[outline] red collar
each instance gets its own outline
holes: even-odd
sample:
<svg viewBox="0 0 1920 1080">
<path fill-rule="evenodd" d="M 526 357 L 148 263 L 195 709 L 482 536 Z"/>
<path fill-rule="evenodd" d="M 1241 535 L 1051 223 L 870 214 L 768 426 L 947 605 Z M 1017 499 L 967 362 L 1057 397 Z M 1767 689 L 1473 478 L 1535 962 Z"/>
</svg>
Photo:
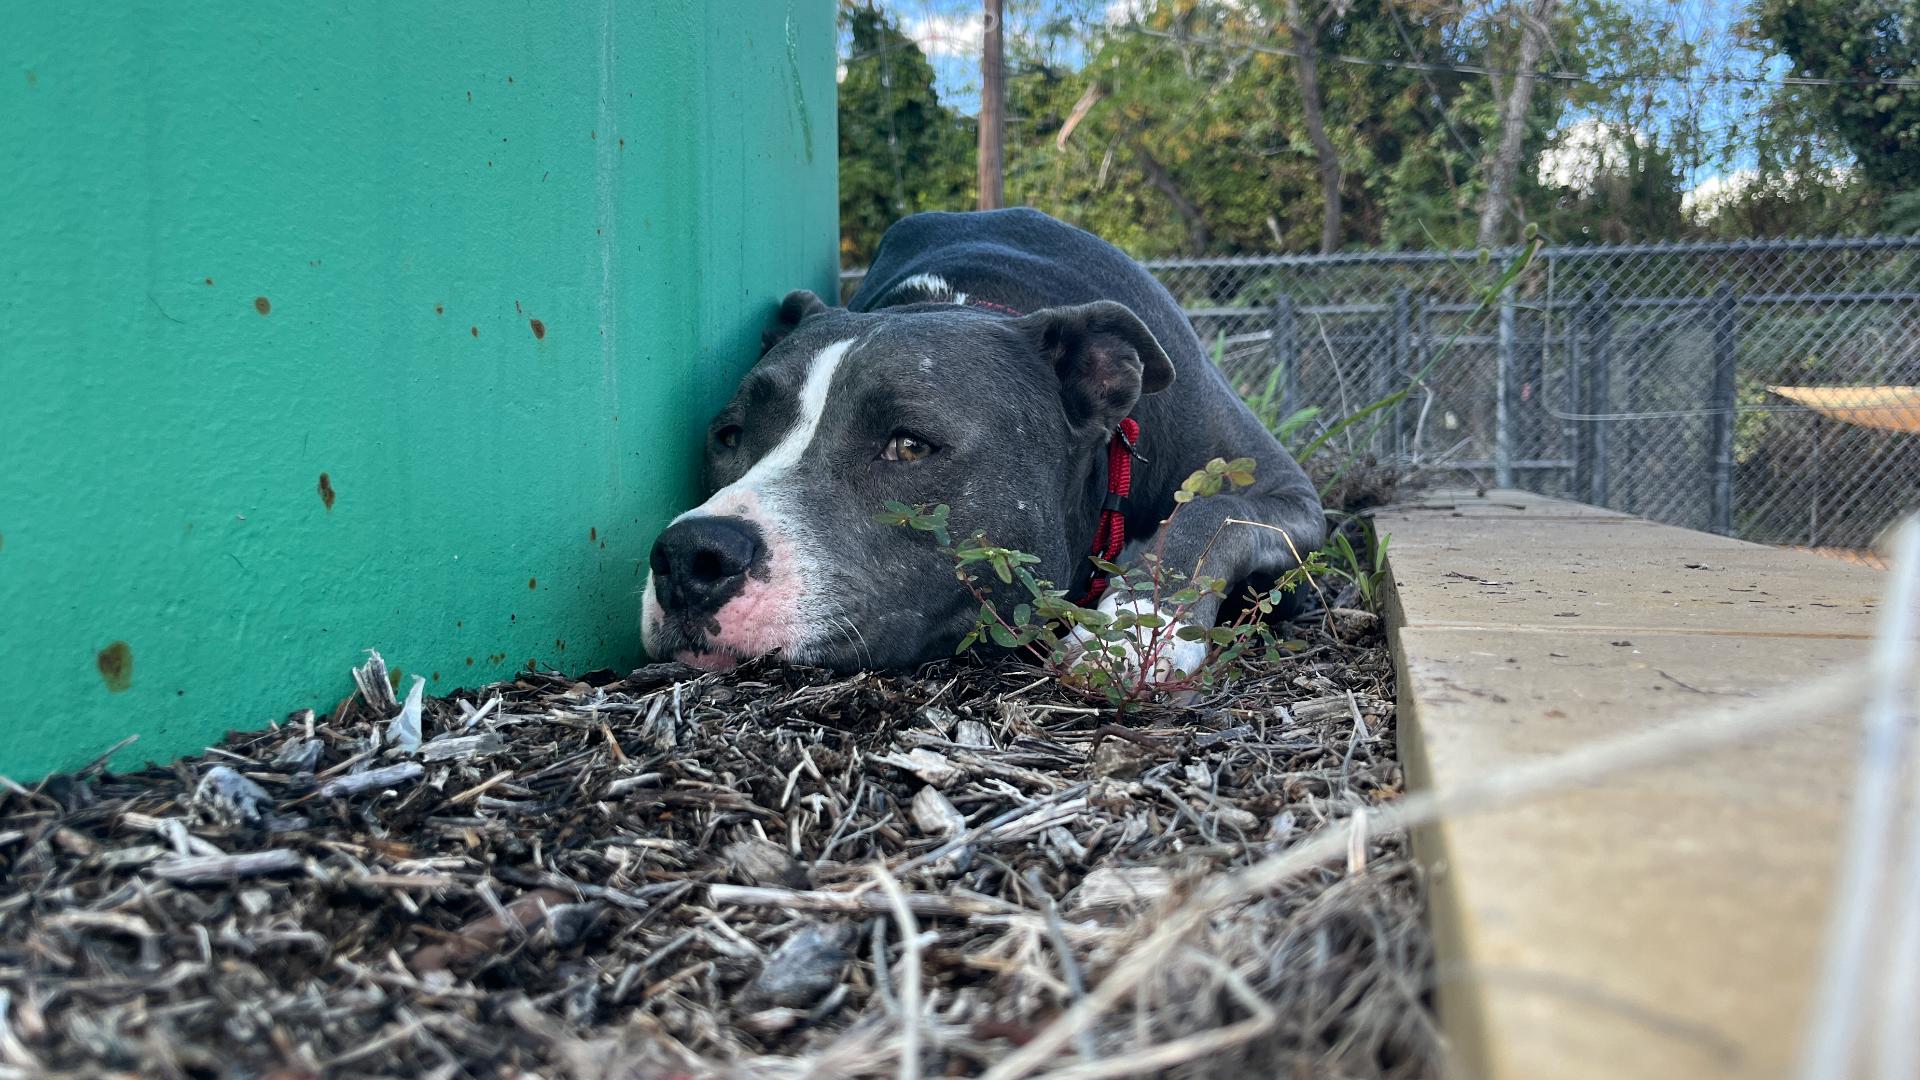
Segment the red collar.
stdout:
<svg viewBox="0 0 1920 1080">
<path fill-rule="evenodd" d="M 1008 306 L 967 295 L 964 302 L 966 306 L 974 307 L 1013 317 L 1024 317 L 1027 313 Z"/>
<path fill-rule="evenodd" d="M 1103 502 L 1092 550 L 1093 557 L 1111 563 L 1119 557 L 1125 542 L 1124 502 L 1130 494 L 1133 463 L 1141 427 L 1135 419 L 1124 418 L 1109 443 L 1107 495 Z M 1108 585 L 1109 575 L 1096 567 L 1085 594 L 1074 603 L 1083 608 L 1097 604 Z"/>
</svg>

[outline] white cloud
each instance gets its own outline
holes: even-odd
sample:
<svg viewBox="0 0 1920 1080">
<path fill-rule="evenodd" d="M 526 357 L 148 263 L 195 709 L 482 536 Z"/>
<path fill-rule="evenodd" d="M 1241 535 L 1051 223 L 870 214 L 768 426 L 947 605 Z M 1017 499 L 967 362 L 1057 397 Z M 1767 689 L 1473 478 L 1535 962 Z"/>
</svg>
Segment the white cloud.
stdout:
<svg viewBox="0 0 1920 1080">
<path fill-rule="evenodd" d="M 1121 26 L 1141 21 L 1154 5 L 1154 0 L 1109 0 L 1102 13 L 1102 21 L 1109 26 Z"/>
<path fill-rule="evenodd" d="M 984 17 L 980 14 L 963 15 L 927 14 L 907 18 L 902 25 L 902 32 L 916 43 L 926 55 L 959 58 L 978 57 L 982 54 L 984 35 Z"/>
<path fill-rule="evenodd" d="M 1750 168 L 1741 168 L 1725 174 L 1717 174 L 1707 177 L 1682 194 L 1681 212 L 1690 219 L 1698 220 L 1712 217 L 1726 205 L 1747 193 L 1759 179 L 1757 171 Z"/>
<path fill-rule="evenodd" d="M 1819 185 L 1841 188 L 1854 179 L 1857 168 L 1853 162 L 1843 162 L 1809 168 L 1792 167 L 1764 178 L 1754 168 L 1739 168 L 1727 173 L 1708 176 L 1683 193 L 1681 203 L 1682 214 L 1696 221 L 1707 219 L 1738 200 L 1768 193 L 1789 197 L 1799 185 Z"/>
<path fill-rule="evenodd" d="M 1538 161 L 1537 177 L 1543 185 L 1566 187 L 1585 192 L 1592 191 L 1599 175 L 1626 170 L 1629 145 L 1645 146 L 1645 138 L 1636 131 L 1592 118 L 1583 118 L 1556 133 Z"/>
</svg>

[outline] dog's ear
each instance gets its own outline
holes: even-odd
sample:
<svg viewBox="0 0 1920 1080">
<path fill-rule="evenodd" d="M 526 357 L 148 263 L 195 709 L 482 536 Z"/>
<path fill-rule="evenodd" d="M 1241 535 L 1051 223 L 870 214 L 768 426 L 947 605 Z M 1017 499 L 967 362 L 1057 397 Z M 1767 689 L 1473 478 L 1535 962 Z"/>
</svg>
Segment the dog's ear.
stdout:
<svg viewBox="0 0 1920 1080">
<path fill-rule="evenodd" d="M 780 304 L 774 323 L 763 330 L 761 356 L 765 354 L 791 333 L 807 318 L 829 310 L 822 300 L 810 290 L 800 289 L 788 293 Z"/>
<path fill-rule="evenodd" d="M 1038 344 L 1042 357 L 1051 364 L 1058 378 L 1067 418 L 1078 436 L 1106 438 L 1134 407 L 1141 395 L 1161 392 L 1175 380 L 1173 365 L 1148 327 L 1127 306 L 1111 301 L 1097 301 L 1089 304 L 1045 309 L 1015 321 Z"/>
</svg>

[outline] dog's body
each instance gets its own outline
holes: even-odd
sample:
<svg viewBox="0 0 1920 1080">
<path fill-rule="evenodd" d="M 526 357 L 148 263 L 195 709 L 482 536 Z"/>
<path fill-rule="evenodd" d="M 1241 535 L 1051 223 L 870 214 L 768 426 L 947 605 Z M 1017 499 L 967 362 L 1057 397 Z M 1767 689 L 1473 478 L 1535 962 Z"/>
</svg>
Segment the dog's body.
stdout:
<svg viewBox="0 0 1920 1080">
<path fill-rule="evenodd" d="M 1129 553 L 1155 543 L 1182 481 L 1213 458 L 1254 458 L 1254 485 L 1190 504 L 1166 526 L 1165 564 L 1189 574 L 1205 550 L 1204 574 L 1236 582 L 1277 577 L 1324 540 L 1322 508 L 1306 475 L 1226 384 L 1170 294 L 1143 268 L 1111 245 L 1034 210 L 910 216 L 889 229 L 863 285 L 844 312 L 828 308 L 809 292 L 789 295 L 761 360 L 710 428 L 707 460 L 712 499 L 678 519 L 656 542 L 642 620 L 649 652 L 715 668 L 779 648 L 796 661 L 844 668 L 906 665 L 946 655 L 973 624 L 976 603 L 924 535 L 873 521 L 886 502 L 950 506 L 950 529 L 1037 555 L 1036 572 L 1079 596 L 1095 571 L 1086 557 L 1107 492 L 1108 446 L 1121 419 L 1132 415 L 1142 429 L 1124 521 Z M 1187 616 L 1211 624 L 1218 604 L 1208 601 Z M 1271 528 L 1222 524 L 1231 517 Z"/>
</svg>

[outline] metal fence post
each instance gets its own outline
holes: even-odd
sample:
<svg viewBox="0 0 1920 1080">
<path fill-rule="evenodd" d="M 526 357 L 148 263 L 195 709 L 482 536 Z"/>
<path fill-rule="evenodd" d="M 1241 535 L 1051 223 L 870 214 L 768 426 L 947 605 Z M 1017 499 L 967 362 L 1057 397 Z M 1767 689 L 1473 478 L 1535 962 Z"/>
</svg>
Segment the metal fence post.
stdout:
<svg viewBox="0 0 1920 1080">
<path fill-rule="evenodd" d="M 1714 349 L 1713 379 L 1710 402 L 1709 474 L 1712 478 L 1712 500 L 1710 528 L 1721 535 L 1731 535 L 1733 530 L 1734 427 L 1735 423 L 1738 349 L 1737 330 L 1737 306 L 1731 286 L 1723 283 L 1714 292 L 1711 311 Z"/>
<path fill-rule="evenodd" d="M 1496 372 L 1495 431 L 1495 483 L 1498 488 L 1508 489 L 1514 486 L 1513 459 L 1512 405 L 1511 398 L 1515 367 L 1515 299 L 1513 286 L 1509 284 L 1502 292 L 1499 312 Z"/>
<path fill-rule="evenodd" d="M 1375 401 L 1383 398 L 1406 386 L 1409 373 L 1411 294 L 1406 286 L 1395 289 L 1391 318 L 1391 345 L 1382 365 L 1377 370 Z M 1391 411 L 1382 430 L 1382 449 L 1390 455 L 1404 449 L 1404 427 L 1402 420 L 1411 403 L 1409 398 Z"/>
<path fill-rule="evenodd" d="M 1280 402 L 1275 419 L 1282 422 L 1300 408 L 1299 350 L 1296 337 L 1294 300 L 1288 292 L 1280 291 L 1274 299 L 1269 349 L 1273 370 L 1280 374 Z"/>
<path fill-rule="evenodd" d="M 1603 279 L 1594 286 L 1592 297 L 1593 309 L 1592 339 L 1587 371 L 1589 395 L 1587 413 L 1591 418 L 1589 444 L 1591 457 L 1587 502 L 1597 506 L 1607 506 L 1609 497 L 1609 462 L 1610 420 L 1604 418 L 1612 412 L 1611 397 L 1612 332 L 1613 314 L 1609 283 Z"/>
<path fill-rule="evenodd" d="M 1571 474 L 1566 496 L 1578 500 L 1587 500 L 1591 483 L 1592 465 L 1589 422 L 1583 418 L 1589 413 L 1590 396 L 1587 371 L 1590 362 L 1589 327 L 1593 319 L 1591 294 L 1581 294 L 1573 303 L 1570 318 L 1564 319 L 1563 331 L 1566 354 L 1566 420 L 1562 427 L 1571 460 Z"/>
<path fill-rule="evenodd" d="M 1411 324 L 1407 366 L 1401 382 L 1408 389 L 1408 399 L 1399 411 L 1402 448 L 1410 453 L 1414 461 L 1419 461 L 1420 412 L 1425 402 L 1417 405 L 1413 400 L 1415 387 L 1419 386 L 1423 397 L 1426 393 L 1423 374 L 1434 354 L 1432 339 L 1431 307 L 1420 293 L 1410 295 L 1410 318 Z"/>
<path fill-rule="evenodd" d="M 1518 460 L 1536 462 L 1531 468 L 1516 467 L 1516 478 L 1526 474 L 1540 482 L 1539 462 L 1559 455 L 1559 442 L 1550 436 L 1547 423 L 1548 409 L 1545 398 L 1547 388 L 1546 365 L 1553 326 L 1549 307 L 1552 299 L 1543 295 L 1535 298 L 1546 302 L 1538 309 L 1515 307 L 1515 368 L 1511 391 L 1510 414 L 1515 456 Z"/>
</svg>

